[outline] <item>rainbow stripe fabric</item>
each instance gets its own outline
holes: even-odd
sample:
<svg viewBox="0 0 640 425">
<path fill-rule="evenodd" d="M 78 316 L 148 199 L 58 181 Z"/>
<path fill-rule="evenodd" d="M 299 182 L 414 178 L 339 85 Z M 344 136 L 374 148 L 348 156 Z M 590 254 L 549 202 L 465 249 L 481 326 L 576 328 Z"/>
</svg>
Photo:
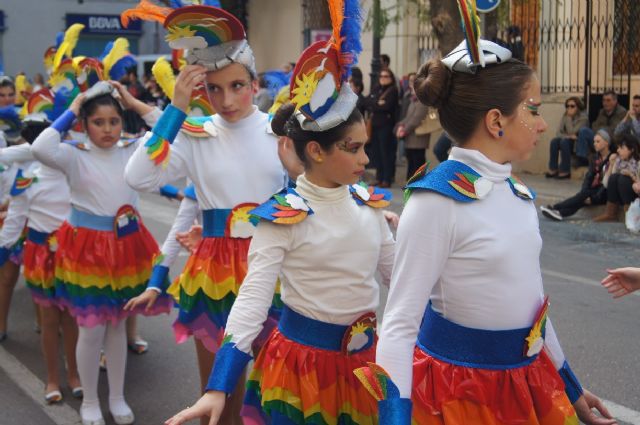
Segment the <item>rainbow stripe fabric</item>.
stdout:
<svg viewBox="0 0 640 425">
<path fill-rule="evenodd" d="M 357 379 L 353 371 L 373 360 L 375 355 L 375 345 L 354 355 L 346 355 L 341 352 L 321 349 L 295 342 L 275 330 L 258 356 L 248 381 L 244 407 L 241 412 L 245 424 L 255 425 L 272 423 L 298 425 L 307 424 L 332 425 L 370 425 L 377 424 L 377 403 Z"/>
<path fill-rule="evenodd" d="M 201 341 L 208 350 L 215 353 L 221 345 L 228 316 L 247 271 L 247 255 L 251 238 L 208 237 L 203 239 L 188 260 L 182 273 L 173 283 L 168 290 L 176 301 L 180 309 L 179 315 L 173 326 L 177 343 L 185 342 L 191 334 Z"/>
<path fill-rule="evenodd" d="M 493 425 L 579 425 L 574 409 L 565 393 L 564 384 L 548 355 L 544 351 L 529 365 L 511 369 L 497 370 L 464 367 L 438 360 L 416 347 L 414 354 L 413 379 L 413 424 L 428 425 L 460 425 L 464 424 Z"/>
<path fill-rule="evenodd" d="M 94 230 L 82 227 L 74 227 L 65 222 L 57 233 L 58 247 L 55 265 L 56 296 L 62 305 L 69 308 L 79 325 L 89 327 L 108 322 L 115 323 L 131 314 L 139 314 L 152 315 L 169 312 L 172 306 L 172 300 L 166 295 L 159 297 L 151 311 L 145 311 L 144 307 L 130 311 L 124 311 L 122 307 L 129 299 L 138 295 L 145 291 L 147 282 L 151 274 L 153 257 L 159 252 L 157 243 L 141 222 L 139 231 L 117 239 L 114 232 Z"/>
<path fill-rule="evenodd" d="M 55 253 L 50 251 L 49 246 L 37 244 L 31 241 L 26 241 L 24 249 L 23 271 L 27 287 L 30 289 L 34 302 L 42 306 L 47 307 L 56 306 L 55 293 L 55 257 Z"/>
</svg>

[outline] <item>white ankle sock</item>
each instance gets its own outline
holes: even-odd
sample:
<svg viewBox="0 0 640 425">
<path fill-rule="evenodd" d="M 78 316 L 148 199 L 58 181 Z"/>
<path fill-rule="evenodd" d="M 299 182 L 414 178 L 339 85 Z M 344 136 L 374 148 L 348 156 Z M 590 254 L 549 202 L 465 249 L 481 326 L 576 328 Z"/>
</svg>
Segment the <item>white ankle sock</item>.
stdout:
<svg viewBox="0 0 640 425">
<path fill-rule="evenodd" d="M 88 400 L 84 399 L 80 408 L 80 412 L 82 419 L 92 421 L 97 421 L 103 418 L 100 407 L 99 400 L 97 399 L 92 400 Z"/>
<path fill-rule="evenodd" d="M 109 407 L 110 411 L 113 416 L 124 416 L 132 414 L 132 411 L 128 405 L 123 397 L 117 397 L 115 398 L 109 397 Z"/>
</svg>

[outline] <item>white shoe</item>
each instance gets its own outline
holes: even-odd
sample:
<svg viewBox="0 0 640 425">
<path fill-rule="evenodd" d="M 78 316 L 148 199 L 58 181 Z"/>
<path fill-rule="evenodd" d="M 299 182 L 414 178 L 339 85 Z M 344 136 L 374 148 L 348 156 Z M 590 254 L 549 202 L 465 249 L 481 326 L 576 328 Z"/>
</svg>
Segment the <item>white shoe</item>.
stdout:
<svg viewBox="0 0 640 425">
<path fill-rule="evenodd" d="M 82 421 L 82 425 L 105 425 L 105 422 L 103 418 L 102 414 L 99 409 L 99 405 L 97 401 L 93 402 L 83 403 L 80 408 L 80 414 Z"/>
<path fill-rule="evenodd" d="M 563 218 L 559 211 L 550 207 L 551 206 L 541 206 L 540 209 L 543 215 L 546 217 L 555 221 L 561 221 L 564 219 Z"/>
<path fill-rule="evenodd" d="M 115 423 L 118 425 L 130 425 L 134 423 L 135 419 L 135 415 L 131 411 L 127 414 L 123 415 L 114 415 L 112 412 L 111 414 Z"/>
<path fill-rule="evenodd" d="M 105 422 L 103 418 L 101 418 L 97 420 L 83 419 L 82 420 L 82 425 L 105 425 Z"/>
</svg>

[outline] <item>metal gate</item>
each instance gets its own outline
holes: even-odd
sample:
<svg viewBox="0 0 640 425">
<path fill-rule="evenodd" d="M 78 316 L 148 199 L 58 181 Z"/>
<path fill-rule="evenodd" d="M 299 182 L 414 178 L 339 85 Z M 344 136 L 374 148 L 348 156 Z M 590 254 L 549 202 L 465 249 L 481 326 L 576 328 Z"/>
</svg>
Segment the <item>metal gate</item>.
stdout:
<svg viewBox="0 0 640 425">
<path fill-rule="evenodd" d="M 582 93 L 589 106 L 590 113 L 596 114 L 601 105 L 601 95 L 608 90 L 614 90 L 619 96 L 620 103 L 628 107 L 631 91 L 631 75 L 640 74 L 640 52 L 639 47 L 640 0 L 511 0 L 511 23 L 521 28 L 526 61 L 539 71 L 543 93 Z"/>
</svg>

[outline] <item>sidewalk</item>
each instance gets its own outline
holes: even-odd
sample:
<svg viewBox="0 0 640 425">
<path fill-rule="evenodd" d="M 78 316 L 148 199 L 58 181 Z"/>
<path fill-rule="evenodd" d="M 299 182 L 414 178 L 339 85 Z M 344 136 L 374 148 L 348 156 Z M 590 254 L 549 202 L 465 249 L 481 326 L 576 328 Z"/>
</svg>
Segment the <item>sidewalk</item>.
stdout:
<svg viewBox="0 0 640 425">
<path fill-rule="evenodd" d="M 561 222 L 557 222 L 546 218 L 539 213 L 540 226 L 542 231 L 561 231 L 571 239 L 577 242 L 609 243 L 622 244 L 631 247 L 640 249 L 640 235 L 633 234 L 627 230 L 623 222 L 609 223 L 593 223 L 591 219 L 605 211 L 603 206 L 582 208 L 579 212 Z M 520 173 L 519 177 L 537 193 L 535 203 L 538 210 L 541 205 L 553 204 L 576 194 L 581 189 L 582 179 L 559 180 L 546 178 L 541 174 L 532 174 Z M 406 175 L 406 169 L 404 165 L 399 163 L 396 172 L 396 183 L 392 187 L 393 198 L 390 209 L 399 214 L 402 210 L 404 179 L 400 177 Z M 368 177 L 373 177 L 375 170 L 367 170 Z M 432 164 L 432 168 L 438 165 Z"/>
</svg>

